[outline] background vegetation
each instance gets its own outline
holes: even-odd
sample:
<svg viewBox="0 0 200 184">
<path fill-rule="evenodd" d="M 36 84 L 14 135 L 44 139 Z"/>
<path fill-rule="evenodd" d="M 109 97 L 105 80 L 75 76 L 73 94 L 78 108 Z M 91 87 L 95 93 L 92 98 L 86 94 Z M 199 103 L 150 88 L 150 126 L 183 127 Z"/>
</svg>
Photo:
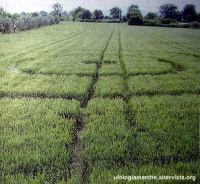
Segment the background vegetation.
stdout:
<svg viewBox="0 0 200 184">
<path fill-rule="evenodd" d="M 87 9 L 79 7 L 69 12 L 63 11 L 62 4 L 56 3 L 52 5 L 53 11 L 49 13 L 45 12 L 45 11 L 29 13 L 22 12 L 21 14 L 16 13 L 12 14 L 9 13 L 4 10 L 3 7 L 0 7 L 0 32 L 4 34 L 7 33 L 14 33 L 17 31 L 21 31 L 33 29 L 38 28 L 49 25 L 57 24 L 61 21 L 68 21 L 91 22 L 116 23 L 124 22 L 128 22 L 129 25 L 137 25 L 154 26 L 167 27 L 190 28 L 200 28 L 200 13 L 196 13 L 195 5 L 191 4 L 187 4 L 183 9 L 184 10 L 179 11 L 177 6 L 173 4 L 165 4 L 159 7 L 159 13 L 155 12 L 149 12 L 143 17 L 140 10 L 138 6 L 133 4 L 127 8 L 127 13 L 122 16 L 122 10 L 118 7 L 114 7 L 110 9 L 110 15 L 104 15 L 102 11 L 97 9 L 95 11 L 91 12 Z"/>
</svg>

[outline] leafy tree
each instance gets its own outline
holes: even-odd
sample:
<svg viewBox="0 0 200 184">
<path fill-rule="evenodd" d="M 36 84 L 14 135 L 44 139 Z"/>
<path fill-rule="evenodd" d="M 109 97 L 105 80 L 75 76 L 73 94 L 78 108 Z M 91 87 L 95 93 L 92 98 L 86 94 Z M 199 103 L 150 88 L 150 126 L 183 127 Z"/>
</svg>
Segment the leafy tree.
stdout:
<svg viewBox="0 0 200 184">
<path fill-rule="evenodd" d="M 0 15 L 1 15 L 5 12 L 3 8 L 4 7 L 0 7 Z"/>
<path fill-rule="evenodd" d="M 122 10 L 121 9 L 117 7 L 113 7 L 110 11 L 110 16 L 111 16 L 116 19 L 119 19 L 121 22 L 121 16 Z"/>
<path fill-rule="evenodd" d="M 84 10 L 82 13 L 81 17 L 83 20 L 88 19 L 92 18 L 91 17 L 91 14 L 89 10 Z"/>
<path fill-rule="evenodd" d="M 74 10 L 70 10 L 72 11 L 69 11 L 69 16 L 73 16 L 74 14 Z"/>
<path fill-rule="evenodd" d="M 81 7 L 79 7 L 74 10 L 74 15 L 78 14 L 79 12 L 83 12 L 85 9 Z"/>
<path fill-rule="evenodd" d="M 13 30 L 14 34 L 15 33 L 19 23 L 20 15 L 21 14 L 15 13 L 13 14 L 12 15 L 10 21 L 10 25 Z"/>
<path fill-rule="evenodd" d="M 21 12 L 21 16 L 25 16 L 27 14 L 25 12 Z"/>
<path fill-rule="evenodd" d="M 182 17 L 182 15 L 180 11 L 176 11 L 176 15 L 175 15 L 177 20 L 180 21 L 181 21 Z"/>
<path fill-rule="evenodd" d="M 68 15 L 67 11 L 65 11 L 61 13 L 63 14 L 61 15 L 67 16 L 68 16 Z"/>
<path fill-rule="evenodd" d="M 96 20 L 96 15 L 95 17 L 94 13 L 95 12 L 91 13 L 91 18 L 92 20 Z"/>
<path fill-rule="evenodd" d="M 14 33 L 15 33 L 19 23 L 19 17 L 13 16 L 11 19 L 11 24 L 10 24 L 12 28 Z"/>
<path fill-rule="evenodd" d="M 73 21 L 75 21 L 77 19 L 81 20 L 82 14 L 82 13 L 85 9 L 81 7 L 76 8 L 74 11 L 71 11 L 73 17 Z"/>
<path fill-rule="evenodd" d="M 54 16 L 56 15 L 56 12 L 54 11 L 52 11 L 48 14 Z"/>
<path fill-rule="evenodd" d="M 165 4 L 161 6 L 160 7 L 160 11 L 159 11 L 161 15 L 161 17 L 165 18 L 166 19 L 177 19 L 178 17 L 178 13 L 177 6 L 172 4 Z"/>
<path fill-rule="evenodd" d="M 52 16 L 46 15 L 48 16 L 42 16 L 32 17 L 31 15 L 19 16 L 19 14 L 14 14 L 10 17 L 6 17 L 0 16 L 0 32 L 4 33 L 2 34 L 10 33 L 14 32 L 15 34 L 16 30 L 17 30 L 21 31 L 35 29 L 33 28 L 38 28 L 42 26 L 45 26 L 54 24 L 59 23 L 58 17 Z"/>
<path fill-rule="evenodd" d="M 97 10 L 97 9 L 93 12 L 94 18 L 95 20 L 99 19 L 103 19 L 104 16 L 102 11 L 101 10 Z"/>
<path fill-rule="evenodd" d="M 133 4 L 134 5 L 129 6 L 128 8 L 127 15 L 126 15 L 128 20 L 128 24 L 131 25 L 142 25 L 143 23 L 143 17 L 140 10 L 138 6 Z"/>
<path fill-rule="evenodd" d="M 108 19 L 112 20 L 111 19 L 113 18 L 111 16 L 107 16 L 107 15 L 103 18 Z"/>
<path fill-rule="evenodd" d="M 6 17 L 2 18 L 4 17 L 0 17 L 0 32 L 4 33 L 2 34 L 11 33 L 11 23 L 10 18 Z"/>
<path fill-rule="evenodd" d="M 82 15 L 82 12 L 78 12 L 75 17 L 77 19 L 81 19 Z"/>
<path fill-rule="evenodd" d="M 40 15 L 36 12 L 34 12 L 33 14 L 32 12 L 32 17 L 38 17 Z"/>
<path fill-rule="evenodd" d="M 5 12 L 4 15 L 6 17 L 12 18 L 10 17 L 12 17 L 10 13 Z"/>
<path fill-rule="evenodd" d="M 197 16 L 196 20 L 200 23 L 200 13 L 198 13 Z"/>
<path fill-rule="evenodd" d="M 56 13 L 59 18 L 61 15 L 61 13 L 63 9 L 62 5 L 58 3 L 55 3 L 52 7 Z"/>
<path fill-rule="evenodd" d="M 187 4 L 183 9 L 182 14 L 183 20 L 190 22 L 195 20 L 197 17 L 196 8 L 195 10 L 195 5 L 191 4 Z"/>
<path fill-rule="evenodd" d="M 8 17 L 11 18 L 11 14 L 6 12 L 1 6 L 0 9 L 0 16 L 6 18 L 4 17 Z"/>
<path fill-rule="evenodd" d="M 20 16 L 21 15 L 17 13 L 13 13 L 15 14 L 12 14 L 12 18 L 19 18 Z"/>
<path fill-rule="evenodd" d="M 130 17 L 130 16 L 137 15 L 142 17 L 142 15 L 138 6 L 133 4 L 134 5 L 129 6 L 128 9 L 126 17 L 127 15 L 127 19 L 131 18 Z"/>
<path fill-rule="evenodd" d="M 45 11 L 40 11 L 39 14 L 43 16 L 47 16 L 49 14 Z"/>
<path fill-rule="evenodd" d="M 128 24 L 131 25 L 143 25 L 143 18 L 138 14 L 134 14 L 136 15 L 131 15 L 128 21 Z"/>
<path fill-rule="evenodd" d="M 147 19 L 154 19 L 158 17 L 157 13 L 152 12 L 148 12 L 146 16 L 144 17 Z"/>
<path fill-rule="evenodd" d="M 122 16 L 122 22 L 127 22 L 127 17 L 126 16 Z"/>
<path fill-rule="evenodd" d="M 0 32 L 4 33 L 2 34 L 11 33 L 13 29 L 15 33 L 16 26 L 15 21 L 16 23 L 17 17 L 19 17 L 19 14 L 13 14 L 13 17 L 10 13 L 6 13 L 6 12 L 1 6 L 0 9 Z"/>
</svg>

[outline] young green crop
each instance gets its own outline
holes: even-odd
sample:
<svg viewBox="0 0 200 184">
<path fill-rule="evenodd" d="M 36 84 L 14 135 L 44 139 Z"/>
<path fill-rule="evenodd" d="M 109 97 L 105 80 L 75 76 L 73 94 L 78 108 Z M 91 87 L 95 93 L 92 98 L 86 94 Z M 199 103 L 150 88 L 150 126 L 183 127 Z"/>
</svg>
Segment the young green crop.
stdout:
<svg viewBox="0 0 200 184">
<path fill-rule="evenodd" d="M 99 168 L 118 168 L 123 167 L 126 162 L 131 159 L 131 155 L 129 153 L 129 144 L 131 132 L 127 127 L 128 123 L 126 120 L 124 108 L 126 103 L 121 99 L 110 100 L 108 99 L 97 98 L 90 101 L 88 105 L 86 115 L 87 113 L 87 118 L 86 122 L 87 122 L 85 129 L 86 129 L 84 136 L 85 143 L 84 156 L 84 160 L 85 164 L 90 168 L 87 169 L 91 170 L 93 166 L 97 164 Z"/>
<path fill-rule="evenodd" d="M 87 130 L 85 136 L 86 146 L 85 150 L 86 154 L 85 158 L 89 167 L 93 167 L 89 177 L 89 183 L 115 183 L 126 182 L 129 180 L 114 180 L 114 177 L 121 176 L 156 176 L 158 177 L 163 175 L 168 176 L 195 176 L 196 180 L 199 177 L 198 172 L 198 109 L 199 104 L 197 95 L 168 96 L 143 97 L 132 97 L 128 106 L 130 109 L 129 118 L 134 119 L 134 126 L 130 126 L 125 120 L 121 119 L 120 121 L 120 125 L 116 124 L 119 117 L 125 117 L 124 112 L 114 108 L 118 107 L 114 102 L 110 100 L 95 99 L 89 103 L 88 110 L 88 119 Z M 179 182 L 175 180 L 161 180 L 157 181 L 153 180 L 132 180 L 129 182 L 140 183 L 153 183 L 157 182 L 161 184 Z M 123 142 L 110 152 L 109 151 L 112 147 L 118 143 L 123 138 Z M 120 159 L 117 157 L 122 151 L 126 151 Z M 109 125 L 114 123 L 116 126 L 109 130 Z M 111 138 L 115 134 L 114 143 L 112 143 Z M 125 161 L 121 166 L 120 166 L 119 161 Z M 116 119 L 112 119 L 115 115 Z M 121 134 L 117 133 L 121 130 Z M 98 101 L 97 104 L 93 102 Z M 128 108 L 125 104 L 124 107 Z"/>
<path fill-rule="evenodd" d="M 66 47 L 70 48 L 71 45 L 76 44 L 76 39 L 78 43 L 81 37 L 76 38 L 77 35 L 80 36 L 80 34 L 85 32 L 88 28 L 87 29 L 80 26 L 70 26 L 69 31 L 70 29 L 70 32 L 66 31 L 62 31 L 66 28 L 65 26 L 67 25 L 62 26 L 64 27 L 57 26 L 54 30 L 54 26 L 52 27 L 53 29 L 49 28 L 44 28 L 37 30 L 33 30 L 27 33 L 21 32 L 18 33 L 12 36 L 7 35 L 1 39 L 5 39 L 4 48 L 7 48 L 5 49 L 1 49 L 0 53 L 4 55 L 4 58 L 0 61 L 3 62 L 3 63 L 7 61 L 10 65 L 11 64 L 19 63 L 24 61 L 31 60 L 41 57 L 45 54 L 49 54 L 53 52 L 60 53 L 59 50 L 63 48 L 63 47 L 67 48 Z M 28 39 L 28 42 L 23 41 Z M 21 36 L 23 33 L 23 37 Z M 53 38 L 52 34 L 54 34 Z"/>
<path fill-rule="evenodd" d="M 122 70 L 119 64 L 119 63 L 114 64 L 116 63 L 111 63 L 109 64 L 103 64 L 101 69 L 100 71 L 100 75 L 106 76 L 107 75 L 120 75 L 118 76 L 122 75 Z"/>
<path fill-rule="evenodd" d="M 170 73 L 174 72 L 174 69 L 171 64 L 163 62 L 163 63 L 157 61 L 157 60 L 146 57 L 143 57 L 139 58 L 135 57 L 125 56 L 124 58 L 124 62 L 126 66 L 127 70 L 127 73 L 132 75 L 145 74 L 161 74 Z"/>
<path fill-rule="evenodd" d="M 146 56 L 150 58 L 159 57 L 168 57 L 172 60 L 176 62 L 177 58 L 179 61 L 179 56 L 182 57 L 184 63 L 190 64 L 186 59 L 188 56 L 196 57 L 199 61 L 199 46 L 198 42 L 200 37 L 197 30 L 192 30 L 190 31 L 182 29 L 181 30 L 177 29 L 163 28 L 137 27 L 131 28 L 133 27 L 128 27 L 127 29 L 123 29 L 122 26 L 120 28 L 122 37 L 122 41 L 123 53 L 125 56 L 129 55 L 133 55 L 137 54 L 137 57 Z"/>
<path fill-rule="evenodd" d="M 21 32 L 16 34 L 11 38 L 11 35 L 6 35 L 4 39 L 5 39 L 5 45 L 7 49 L 1 49 L 0 54 L 4 56 L 0 62 L 2 64 L 6 63 L 8 68 L 10 66 L 20 65 L 22 63 L 32 62 L 40 60 L 40 58 L 49 59 L 49 56 L 54 55 L 63 55 L 61 54 L 67 55 L 74 54 L 83 55 L 96 54 L 100 56 L 101 51 L 104 47 L 104 44 L 109 37 L 109 32 L 112 32 L 113 28 L 112 24 L 111 26 L 102 25 L 104 26 L 98 25 L 94 25 L 96 26 L 91 25 L 83 26 L 75 24 L 67 24 L 72 32 L 64 31 L 66 28 L 66 24 L 64 24 L 63 27 L 58 26 L 60 30 L 56 28 L 55 31 L 51 27 L 47 33 L 44 27 L 40 30 L 31 30 L 28 35 L 23 36 L 29 36 L 29 42 L 24 42 L 24 39 L 19 39 L 22 33 Z M 41 34 L 44 37 L 44 39 L 40 38 Z M 7 41 L 6 42 L 6 38 L 11 40 Z"/>
<path fill-rule="evenodd" d="M 98 55 L 82 55 L 84 56 L 74 55 L 67 56 L 59 55 L 56 55 L 52 56 L 48 56 L 48 60 L 47 58 L 43 58 L 39 60 L 29 63 L 31 62 L 25 62 L 20 65 L 20 67 L 21 71 L 29 73 L 44 74 L 52 75 L 53 74 L 73 75 L 89 75 L 94 76 L 96 72 L 96 65 L 94 64 L 86 64 L 86 60 L 87 61 L 94 59 L 98 60 L 100 56 Z"/>
<path fill-rule="evenodd" d="M 199 93 L 199 85 L 198 87 L 199 80 L 198 76 L 194 73 L 184 72 L 180 72 L 182 73 L 174 74 L 170 74 L 154 76 L 150 75 L 138 76 L 129 78 L 129 86 L 132 92 L 136 94 L 142 95 L 163 94 L 174 94 L 193 93 Z"/>
<path fill-rule="evenodd" d="M 149 30 L 148 28 L 148 33 L 161 42 L 166 44 L 167 45 L 169 44 L 172 48 L 177 47 L 175 48 L 179 48 L 179 52 L 181 51 L 190 52 L 190 51 L 197 54 L 199 53 L 199 49 L 200 49 L 199 45 L 199 41 L 200 37 L 198 33 L 199 33 L 199 31 L 194 29 L 189 31 L 185 29 L 179 29 L 181 30 L 166 28 L 168 29 L 157 28 L 159 29 L 150 28 Z"/>
<path fill-rule="evenodd" d="M 134 119 L 135 123 L 134 125 L 137 132 L 137 139 L 135 139 L 135 148 L 133 153 L 135 158 L 138 165 L 142 165 L 150 163 L 159 164 L 166 164 L 172 162 L 193 162 L 197 160 L 198 156 L 198 108 L 199 104 L 197 95 L 181 95 L 183 96 L 178 96 L 144 97 L 137 98 L 133 97 L 130 102 L 130 114 Z"/>
<path fill-rule="evenodd" d="M 161 62 L 168 63 L 172 65 L 176 70 L 176 71 L 180 71 L 189 70 L 193 73 L 193 70 L 195 73 L 199 73 L 200 70 L 199 67 L 197 67 L 200 61 L 200 58 L 195 57 L 190 55 L 184 54 L 186 55 L 181 54 L 171 53 L 164 53 L 166 54 L 162 54 L 162 56 L 152 56 L 156 59 Z"/>
<path fill-rule="evenodd" d="M 67 76 L 57 75 L 46 76 L 44 75 L 31 75 L 23 74 L 19 73 L 10 73 L 12 74 L 6 76 L 1 79 L 1 86 L 0 93 L 1 95 L 18 96 L 31 96 L 56 97 L 77 98 L 82 99 L 86 98 L 88 94 L 88 90 L 89 90 L 92 83 L 92 78 L 90 77 Z"/>
<path fill-rule="evenodd" d="M 104 58 L 104 62 L 107 63 L 115 63 L 119 62 L 118 53 L 119 48 L 118 39 L 118 28 L 115 26 L 113 26 L 113 31 L 114 31 L 111 39 L 107 48 L 105 52 Z"/>
<path fill-rule="evenodd" d="M 95 91 L 95 97 L 113 97 L 122 96 L 124 92 L 123 89 L 123 82 L 124 82 L 122 77 L 118 76 L 103 76 L 101 77 L 100 77 L 97 83 Z"/>
<path fill-rule="evenodd" d="M 0 146 L 1 161 L 0 167 L 2 172 L 0 181 L 5 184 L 18 181 L 18 183 L 25 183 L 34 179 L 39 180 L 41 183 L 48 182 L 52 183 L 63 180 L 68 180 L 70 176 L 71 145 L 72 144 L 74 132 L 73 132 L 76 120 L 81 115 L 80 104 L 76 101 L 65 101 L 62 99 L 53 100 L 45 99 L 15 99 L 5 98 L 0 100 L 0 123 L 1 121 L 0 128 L 1 137 Z"/>
<path fill-rule="evenodd" d="M 118 63 L 119 61 L 119 59 L 116 53 L 114 52 L 110 52 L 109 54 L 105 54 L 104 59 L 104 63 L 109 63 L 107 64 L 114 63 Z"/>
</svg>

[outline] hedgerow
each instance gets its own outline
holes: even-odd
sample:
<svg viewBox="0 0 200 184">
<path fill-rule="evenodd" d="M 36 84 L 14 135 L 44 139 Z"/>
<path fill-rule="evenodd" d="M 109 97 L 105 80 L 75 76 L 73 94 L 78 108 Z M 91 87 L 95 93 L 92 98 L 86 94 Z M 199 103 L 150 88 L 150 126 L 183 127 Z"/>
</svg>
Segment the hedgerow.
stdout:
<svg viewBox="0 0 200 184">
<path fill-rule="evenodd" d="M 4 33 L 2 34 L 10 33 L 14 33 L 17 31 L 22 31 L 34 29 L 39 28 L 43 26 L 54 25 L 52 24 L 57 24 L 60 22 L 58 17 L 47 15 L 49 16 L 42 16 L 34 17 L 30 16 L 18 17 L 10 17 L 12 18 L 6 17 L 0 17 L 0 32 Z"/>
</svg>

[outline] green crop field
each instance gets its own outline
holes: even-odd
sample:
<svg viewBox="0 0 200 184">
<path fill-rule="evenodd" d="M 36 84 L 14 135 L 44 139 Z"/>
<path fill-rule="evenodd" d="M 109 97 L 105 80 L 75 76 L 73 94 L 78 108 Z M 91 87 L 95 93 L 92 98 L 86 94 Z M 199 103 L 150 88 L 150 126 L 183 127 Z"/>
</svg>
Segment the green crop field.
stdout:
<svg viewBox="0 0 200 184">
<path fill-rule="evenodd" d="M 146 27 L 130 26 L 126 24 L 86 23 L 62 23 L 58 25 L 48 26 L 29 31 L 19 32 L 15 34 L 0 35 L 0 183 L 5 184 L 54 183 L 63 184 L 86 183 L 90 184 L 123 183 L 196 183 L 200 182 L 199 163 L 199 98 L 200 90 L 199 86 L 200 62 L 200 30 L 188 29 Z M 195 176 L 191 180 L 137 180 L 133 181 L 123 180 L 117 180 L 116 176 Z"/>
</svg>

